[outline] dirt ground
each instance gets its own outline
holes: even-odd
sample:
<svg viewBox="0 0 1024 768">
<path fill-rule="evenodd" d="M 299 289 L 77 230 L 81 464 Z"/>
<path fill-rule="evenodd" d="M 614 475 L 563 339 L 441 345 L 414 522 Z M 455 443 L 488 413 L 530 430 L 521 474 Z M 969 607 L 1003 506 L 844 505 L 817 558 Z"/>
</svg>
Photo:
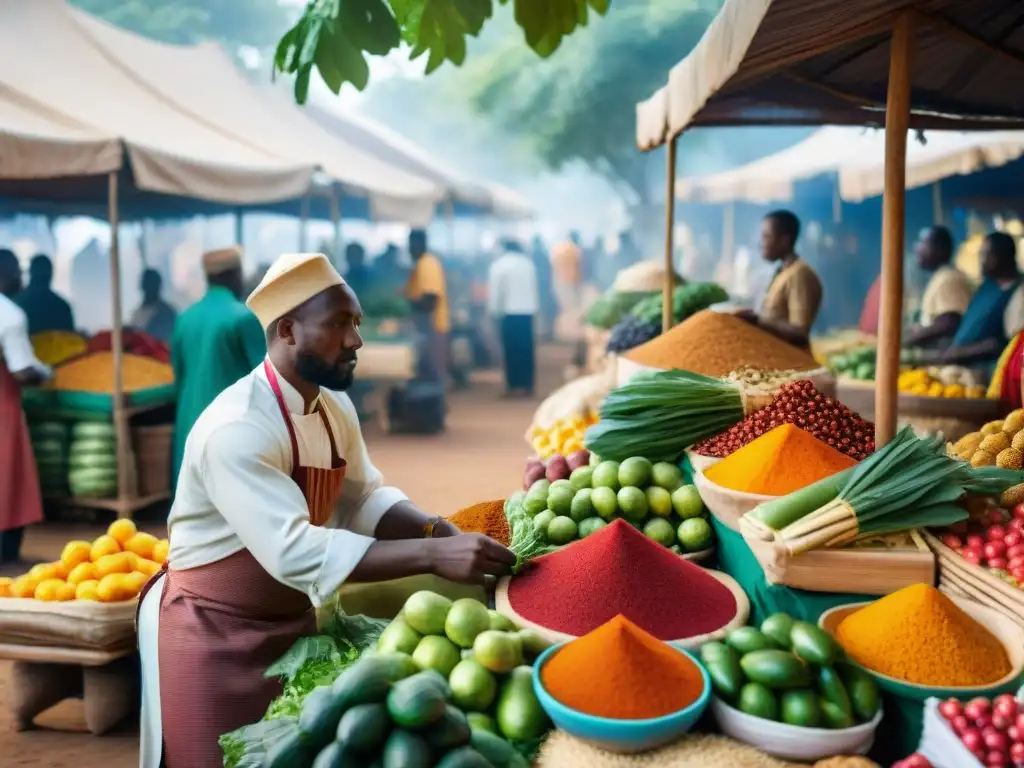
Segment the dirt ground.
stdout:
<svg viewBox="0 0 1024 768">
<path fill-rule="evenodd" d="M 446 515 L 475 502 L 505 496 L 518 487 L 528 449 L 522 438 L 537 401 L 500 399 L 500 388 L 496 374 L 479 374 L 470 390 L 452 394 L 447 433 L 434 437 L 408 437 L 384 435 L 369 427 L 365 432 L 371 456 L 389 482 L 399 486 L 426 510 Z M 13 733 L 6 700 L 10 664 L 0 661 L 0 768 L 76 768 L 98 766 L 105 768 L 135 768 L 138 764 L 137 722 L 126 723 L 117 732 L 98 738 L 86 733 L 79 701 L 66 701 L 39 716 L 36 731 Z M 88 525 L 43 525 L 29 531 L 25 544 L 25 557 L 55 559 L 66 541 L 75 538 L 91 538 L 102 532 L 103 524 Z M 544 396 L 558 385 L 570 355 L 566 347 L 548 347 L 540 350 L 538 396 Z M 142 526 L 159 535 L 160 527 Z"/>
</svg>

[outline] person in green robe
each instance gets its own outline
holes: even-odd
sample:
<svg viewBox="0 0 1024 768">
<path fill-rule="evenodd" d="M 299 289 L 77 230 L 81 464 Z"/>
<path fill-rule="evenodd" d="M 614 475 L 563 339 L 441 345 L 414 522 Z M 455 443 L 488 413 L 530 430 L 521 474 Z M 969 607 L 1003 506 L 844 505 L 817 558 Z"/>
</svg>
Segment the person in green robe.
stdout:
<svg viewBox="0 0 1024 768">
<path fill-rule="evenodd" d="M 262 362 L 266 354 L 266 338 L 259 321 L 241 300 L 243 290 L 242 253 L 237 247 L 207 252 L 203 257 L 203 266 L 209 288 L 204 297 L 178 316 L 171 344 L 171 361 L 174 372 L 177 396 L 172 473 L 172 489 L 176 484 L 188 433 L 206 407 L 225 389 L 249 373 Z"/>
</svg>

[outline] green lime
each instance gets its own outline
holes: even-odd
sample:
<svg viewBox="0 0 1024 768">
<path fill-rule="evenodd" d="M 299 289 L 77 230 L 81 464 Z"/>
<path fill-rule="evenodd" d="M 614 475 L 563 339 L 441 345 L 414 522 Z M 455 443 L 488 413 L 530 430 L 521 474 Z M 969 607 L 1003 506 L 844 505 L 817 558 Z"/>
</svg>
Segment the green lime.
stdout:
<svg viewBox="0 0 1024 768">
<path fill-rule="evenodd" d="M 607 487 L 597 487 L 592 490 L 591 499 L 591 503 L 595 512 L 606 521 L 610 521 L 614 519 L 618 511 L 617 495 L 614 489 Z"/>
<path fill-rule="evenodd" d="M 551 485 L 550 481 L 544 478 L 541 478 L 534 482 L 531 486 L 528 492 L 537 494 L 546 497 Z"/>
<path fill-rule="evenodd" d="M 620 485 L 619 480 L 619 463 L 614 461 L 603 461 L 594 470 L 592 477 L 592 485 L 594 488 L 607 487 L 615 491 L 619 489 Z"/>
<path fill-rule="evenodd" d="M 601 463 L 601 459 L 597 454 L 591 453 L 589 457 L 588 464 L 590 467 L 595 468 Z"/>
<path fill-rule="evenodd" d="M 570 516 L 574 521 L 578 523 L 583 520 L 594 515 L 594 511 L 592 503 L 592 498 L 593 490 L 589 488 L 584 488 L 577 491 L 572 500 L 570 511 Z"/>
<path fill-rule="evenodd" d="M 589 466 L 581 466 L 574 470 L 570 476 L 570 482 L 573 489 L 577 491 L 591 488 L 592 482 L 592 478 L 594 470 Z"/>
<path fill-rule="evenodd" d="M 567 486 L 553 487 L 549 493 L 547 501 L 547 507 L 557 515 L 569 515 L 574 495 L 573 489 Z"/>
<path fill-rule="evenodd" d="M 688 553 L 701 551 L 710 548 L 713 542 L 713 532 L 709 524 L 705 519 L 697 517 L 684 520 L 679 526 L 677 533 L 679 541 Z"/>
<path fill-rule="evenodd" d="M 548 490 L 550 496 L 551 491 L 554 491 L 555 489 L 562 488 L 570 490 L 574 490 L 571 484 L 569 479 L 560 479 L 551 483 Z"/>
<path fill-rule="evenodd" d="M 578 535 L 580 539 L 584 538 L 606 526 L 607 522 L 599 517 L 589 517 L 579 522 L 578 527 Z"/>
<path fill-rule="evenodd" d="M 523 502 L 523 509 L 527 515 L 532 517 L 547 509 L 547 490 L 541 492 L 532 492 L 528 493 Z"/>
<path fill-rule="evenodd" d="M 435 670 L 446 678 L 461 659 L 461 653 L 458 647 L 446 637 L 435 635 L 428 635 L 423 637 L 412 655 L 412 659 L 421 670 Z"/>
<path fill-rule="evenodd" d="M 377 646 L 378 650 L 385 652 L 397 652 L 412 654 L 422 638 L 421 634 L 408 625 L 404 619 L 396 618 L 381 633 Z"/>
<path fill-rule="evenodd" d="M 666 547 L 672 546 L 676 540 L 676 534 L 671 523 L 667 520 L 661 517 L 654 517 L 647 522 L 644 527 L 643 532 L 647 537 Z"/>
<path fill-rule="evenodd" d="M 445 634 L 453 643 L 462 648 L 470 648 L 478 634 L 490 628 L 490 617 L 485 605 L 472 598 L 462 598 L 455 601 L 448 612 L 445 627 Z"/>
<path fill-rule="evenodd" d="M 671 497 L 673 506 L 676 513 L 684 520 L 698 517 L 703 513 L 704 509 L 703 503 L 695 486 L 691 485 L 683 485 L 674 491 Z"/>
<path fill-rule="evenodd" d="M 652 464 L 648 459 L 641 457 L 632 457 L 623 461 L 620 465 L 618 473 L 619 484 L 623 487 L 630 486 L 641 488 L 645 487 L 650 482 L 652 473 Z"/>
<path fill-rule="evenodd" d="M 645 492 L 649 508 L 651 513 L 661 518 L 668 518 L 672 515 L 673 507 L 671 495 L 669 491 L 659 486 L 649 486 Z"/>
<path fill-rule="evenodd" d="M 665 462 L 659 462 L 652 465 L 651 482 L 655 485 L 664 489 L 671 493 L 683 484 L 683 474 L 680 468 L 671 463 Z"/>
<path fill-rule="evenodd" d="M 646 516 L 648 512 L 648 507 L 647 498 L 643 490 L 639 488 L 631 486 L 621 488 L 617 495 L 617 504 L 623 515 L 629 522 L 638 522 L 643 520 Z"/>
<path fill-rule="evenodd" d="M 448 612 L 453 604 L 451 600 L 439 594 L 426 590 L 421 590 L 410 596 L 405 603 L 403 609 L 403 616 L 406 623 L 422 635 L 443 635 Z"/>
<path fill-rule="evenodd" d="M 489 629 L 504 631 L 517 631 L 518 629 L 512 620 L 495 610 L 491 609 L 488 610 L 490 625 Z"/>
<path fill-rule="evenodd" d="M 474 658 L 461 660 L 452 670 L 449 676 L 449 684 L 451 691 L 453 704 L 466 711 L 484 712 L 489 708 L 496 698 L 498 688 L 496 679 L 489 671 Z"/>
<path fill-rule="evenodd" d="M 535 529 L 539 531 L 546 536 L 547 526 L 556 516 L 555 512 L 549 510 L 545 510 L 539 513 L 533 518 L 533 522 Z"/>
<path fill-rule="evenodd" d="M 547 530 L 547 535 L 548 539 L 552 544 L 559 545 L 567 544 L 577 537 L 578 529 L 576 524 L 570 517 L 562 516 L 557 516 L 548 523 Z"/>
</svg>

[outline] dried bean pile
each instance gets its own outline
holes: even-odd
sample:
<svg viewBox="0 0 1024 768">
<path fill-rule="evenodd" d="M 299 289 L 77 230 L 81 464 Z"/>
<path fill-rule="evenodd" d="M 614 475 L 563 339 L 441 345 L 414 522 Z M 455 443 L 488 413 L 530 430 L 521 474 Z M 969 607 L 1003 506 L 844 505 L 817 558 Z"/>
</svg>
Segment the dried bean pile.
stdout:
<svg viewBox="0 0 1024 768">
<path fill-rule="evenodd" d="M 783 424 L 794 424 L 858 462 L 875 451 L 873 423 L 865 420 L 837 400 L 821 394 L 810 381 L 802 380 L 784 384 L 771 404 L 756 411 L 724 432 L 701 442 L 695 446 L 696 453 L 706 456 L 724 458 L 769 431 Z"/>
</svg>

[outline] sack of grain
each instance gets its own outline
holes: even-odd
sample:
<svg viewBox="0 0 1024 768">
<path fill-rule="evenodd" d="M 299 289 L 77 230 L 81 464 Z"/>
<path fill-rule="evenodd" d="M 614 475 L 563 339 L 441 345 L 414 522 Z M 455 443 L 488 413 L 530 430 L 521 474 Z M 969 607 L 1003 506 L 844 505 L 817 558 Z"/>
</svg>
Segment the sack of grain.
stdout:
<svg viewBox="0 0 1024 768">
<path fill-rule="evenodd" d="M 664 264 L 654 260 L 646 260 L 637 263 L 618 272 L 613 284 L 613 290 L 618 293 L 634 293 L 653 292 L 662 290 L 665 282 L 666 272 Z M 674 278 L 674 285 L 682 285 L 685 281 L 677 273 Z"/>
</svg>

